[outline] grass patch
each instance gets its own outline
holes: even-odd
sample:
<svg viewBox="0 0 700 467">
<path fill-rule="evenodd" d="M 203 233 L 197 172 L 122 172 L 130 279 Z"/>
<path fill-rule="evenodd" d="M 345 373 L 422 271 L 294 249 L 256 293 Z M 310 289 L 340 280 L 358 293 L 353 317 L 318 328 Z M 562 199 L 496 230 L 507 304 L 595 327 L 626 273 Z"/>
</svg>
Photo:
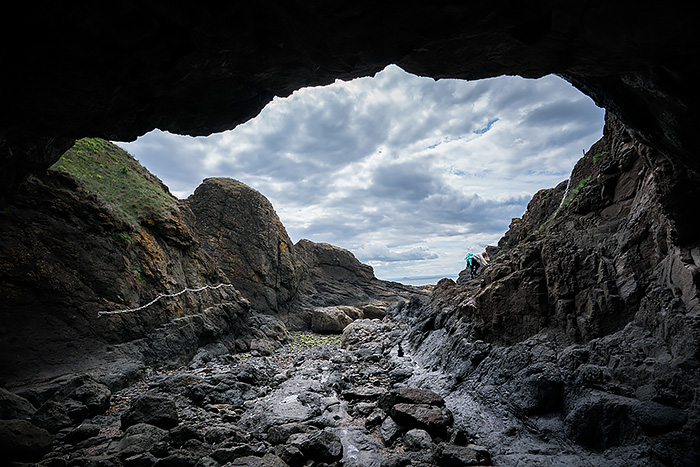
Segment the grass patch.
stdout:
<svg viewBox="0 0 700 467">
<path fill-rule="evenodd" d="M 591 177 L 589 176 L 581 180 L 574 188 L 570 189 L 565 198 L 560 205 L 550 217 L 536 229 L 533 233 L 536 235 L 542 235 L 547 224 L 556 218 L 559 212 L 570 204 L 584 186 L 590 181 Z"/>
<path fill-rule="evenodd" d="M 84 138 L 76 142 L 50 169 L 66 173 L 76 180 L 84 193 L 95 197 L 99 200 L 101 210 L 137 230 L 141 221 L 148 218 L 163 219 L 171 217 L 171 213 L 177 210 L 177 200 L 163 189 L 159 180 L 138 163 L 130 154 L 110 142 L 96 138 Z"/>
<path fill-rule="evenodd" d="M 605 152 L 598 152 L 600 153 L 596 153 L 593 157 L 593 162 L 594 164 L 602 157 L 608 153 Z"/>
<path fill-rule="evenodd" d="M 300 349 L 324 346 L 339 347 L 341 343 L 342 337 L 341 335 L 322 335 L 307 331 L 295 331 L 290 333 L 291 341 L 289 345 L 290 347 Z"/>
</svg>

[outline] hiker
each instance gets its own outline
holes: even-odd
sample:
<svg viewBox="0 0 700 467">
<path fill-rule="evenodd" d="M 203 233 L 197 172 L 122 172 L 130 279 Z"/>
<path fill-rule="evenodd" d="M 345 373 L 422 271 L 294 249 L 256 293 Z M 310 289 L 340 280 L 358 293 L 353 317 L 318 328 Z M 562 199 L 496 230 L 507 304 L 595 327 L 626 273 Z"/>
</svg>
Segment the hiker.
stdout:
<svg viewBox="0 0 700 467">
<path fill-rule="evenodd" d="M 478 269 L 480 266 L 479 262 L 475 256 L 471 253 L 468 253 L 465 259 L 469 268 L 470 272 L 470 278 L 473 279 L 477 273 Z"/>
</svg>

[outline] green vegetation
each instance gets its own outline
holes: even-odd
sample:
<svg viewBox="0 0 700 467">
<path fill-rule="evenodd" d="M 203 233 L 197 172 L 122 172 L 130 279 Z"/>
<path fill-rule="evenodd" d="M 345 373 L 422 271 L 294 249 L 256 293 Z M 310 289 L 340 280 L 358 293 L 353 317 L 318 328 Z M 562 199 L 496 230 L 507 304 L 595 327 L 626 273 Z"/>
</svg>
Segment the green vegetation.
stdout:
<svg viewBox="0 0 700 467">
<path fill-rule="evenodd" d="M 607 154 L 607 152 L 598 152 L 600 153 L 596 153 L 593 158 L 593 162 L 594 164 L 603 156 Z"/>
<path fill-rule="evenodd" d="M 299 349 L 323 346 L 339 347 L 342 339 L 341 335 L 321 335 L 306 331 L 297 331 L 295 332 L 290 332 L 291 342 L 290 347 Z"/>
<path fill-rule="evenodd" d="M 560 205 L 550 217 L 533 232 L 536 235 L 541 235 L 546 225 L 556 218 L 561 209 L 567 207 L 585 185 L 589 182 L 591 177 L 589 176 L 583 179 L 573 188 L 569 189 L 568 193 Z"/>
<path fill-rule="evenodd" d="M 158 219 L 169 218 L 172 212 L 177 210 L 177 200 L 163 189 L 159 180 L 138 163 L 130 154 L 113 144 L 104 140 L 95 138 L 84 138 L 76 142 L 50 169 L 65 172 L 77 181 L 85 194 L 94 196 L 100 204 L 103 212 L 129 225 L 134 229 L 138 229 L 142 220 L 150 218 Z M 126 237 L 114 239 L 121 242 L 132 241 L 125 233 Z"/>
</svg>

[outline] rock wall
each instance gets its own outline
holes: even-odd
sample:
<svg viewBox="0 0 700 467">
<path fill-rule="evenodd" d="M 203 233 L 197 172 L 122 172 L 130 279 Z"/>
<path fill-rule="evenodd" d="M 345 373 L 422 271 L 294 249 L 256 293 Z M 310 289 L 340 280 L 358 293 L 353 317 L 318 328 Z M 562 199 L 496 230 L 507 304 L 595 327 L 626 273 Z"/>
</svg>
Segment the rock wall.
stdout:
<svg viewBox="0 0 700 467">
<path fill-rule="evenodd" d="M 436 384 L 459 405 L 457 420 L 468 433 L 500 417 L 514 421 L 508 426 L 495 427 L 488 443 L 534 442 L 529 438 L 567 440 L 603 453 L 615 462 L 656 462 L 666 465 L 695 465 L 700 458 L 698 428 L 700 413 L 697 392 L 700 382 L 700 324 L 697 297 L 697 262 L 698 232 L 684 216 L 685 206 L 698 203 L 697 174 L 690 171 L 679 173 L 655 151 L 633 139 L 627 127 L 608 114 L 603 138 L 588 151 L 572 172 L 570 183 L 536 193 L 523 218 L 514 220 L 498 247 L 490 249 L 493 259 L 477 279 L 459 284 L 443 278 L 428 301 L 406 305 L 396 316 L 412 323 L 409 340 L 412 354 L 428 368 L 439 369 L 446 377 Z M 476 412 L 469 402 L 488 409 Z M 505 454 L 501 462 L 516 462 Z"/>
<path fill-rule="evenodd" d="M 207 179 L 188 200 L 177 201 L 158 180 L 117 147 L 105 142 L 81 145 L 98 149 L 92 152 L 73 149 L 64 157 L 81 163 L 71 173 L 64 158 L 50 170 L 31 178 L 15 197 L 0 200 L 0 259 L 0 352 L 14 357 L 1 359 L 0 380 L 11 385 L 45 380 L 62 374 L 89 371 L 116 388 L 139 376 L 148 366 L 179 365 L 193 357 L 200 346 L 221 340 L 230 350 L 266 353 L 289 338 L 280 316 L 289 317 L 316 302 L 312 295 L 334 286 L 333 305 L 373 301 L 374 293 L 388 295 L 394 286 L 375 279 L 370 267 L 362 265 L 347 251 L 306 241 L 298 254 L 269 201 L 262 194 L 232 179 Z M 331 286 L 334 279 L 319 261 L 309 261 L 309 251 L 329 249 L 345 252 L 334 260 L 335 267 L 345 270 L 341 283 Z M 109 150 L 116 170 L 96 159 Z M 149 212 L 139 205 L 155 198 L 159 200 Z M 374 288 L 361 292 L 370 283 Z M 302 327 L 311 325 L 302 319 Z"/>
</svg>

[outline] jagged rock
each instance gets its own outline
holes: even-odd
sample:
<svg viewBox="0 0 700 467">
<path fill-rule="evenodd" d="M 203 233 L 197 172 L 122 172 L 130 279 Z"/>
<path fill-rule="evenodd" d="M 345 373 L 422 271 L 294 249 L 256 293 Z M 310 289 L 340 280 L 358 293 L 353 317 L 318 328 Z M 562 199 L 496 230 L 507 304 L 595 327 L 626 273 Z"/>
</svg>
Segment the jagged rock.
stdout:
<svg viewBox="0 0 700 467">
<path fill-rule="evenodd" d="M 3 454 L 3 460 L 8 462 L 15 461 L 32 461 L 40 459 L 42 456 L 51 450 L 53 439 L 49 432 L 32 424 L 25 420 L 0 420 L 0 450 Z"/>
<path fill-rule="evenodd" d="M 444 438 L 446 436 L 448 428 L 452 427 L 453 417 L 450 411 L 444 407 L 438 407 L 425 404 L 417 404 L 397 403 L 391 410 L 390 415 L 399 425 L 409 428 L 421 428 L 436 436 Z"/>
<path fill-rule="evenodd" d="M 343 447 L 339 437 L 335 434 L 329 431 L 323 430 L 307 433 L 299 433 L 291 435 L 288 441 L 289 444 L 299 449 L 307 458 L 323 462 L 331 462 L 339 460 L 343 457 Z"/>
<path fill-rule="evenodd" d="M 270 428 L 267 433 L 268 434 L 267 441 L 273 444 L 281 444 L 286 443 L 289 438 L 292 434 L 302 433 L 306 433 L 317 430 L 312 426 L 299 423 L 289 423 L 287 424 L 277 425 Z"/>
<path fill-rule="evenodd" d="M 36 425 L 54 434 L 64 428 L 71 427 L 73 426 L 73 422 L 69 416 L 65 405 L 59 402 L 51 400 L 42 405 L 33 415 L 31 421 Z"/>
<path fill-rule="evenodd" d="M 415 428 L 406 432 L 403 437 L 403 443 L 406 450 L 411 451 L 427 451 L 432 449 L 433 445 L 432 438 L 427 431 Z"/>
<path fill-rule="evenodd" d="M 440 443 L 435 450 L 435 459 L 439 465 L 447 465 L 456 467 L 467 466 L 491 465 L 490 455 L 483 448 L 466 446 L 457 446 L 452 444 Z"/>
<path fill-rule="evenodd" d="M 123 459 L 129 458 L 137 455 L 141 455 L 146 453 L 152 449 L 160 442 L 164 440 L 169 435 L 166 430 L 150 424 L 142 423 L 138 423 L 125 429 L 124 435 L 118 443 L 116 447 L 116 451 L 119 457 Z"/>
<path fill-rule="evenodd" d="M 172 399 L 163 395 L 149 393 L 145 393 L 132 401 L 130 407 L 121 417 L 121 424 L 123 431 L 135 424 L 148 424 L 167 429 L 175 427 L 179 423 L 179 419 L 176 406 Z"/>
<path fill-rule="evenodd" d="M 76 427 L 67 434 L 64 439 L 65 442 L 75 444 L 86 439 L 88 439 L 98 435 L 101 429 L 100 426 L 90 423 L 83 423 Z"/>
<path fill-rule="evenodd" d="M 379 405 L 385 412 L 390 413 L 393 409 L 395 405 L 400 403 L 407 404 L 419 404 L 438 407 L 444 407 L 445 403 L 444 399 L 438 394 L 428 389 L 412 388 L 397 388 L 384 393 L 379 397 Z"/>
</svg>

